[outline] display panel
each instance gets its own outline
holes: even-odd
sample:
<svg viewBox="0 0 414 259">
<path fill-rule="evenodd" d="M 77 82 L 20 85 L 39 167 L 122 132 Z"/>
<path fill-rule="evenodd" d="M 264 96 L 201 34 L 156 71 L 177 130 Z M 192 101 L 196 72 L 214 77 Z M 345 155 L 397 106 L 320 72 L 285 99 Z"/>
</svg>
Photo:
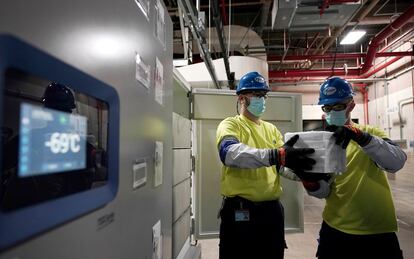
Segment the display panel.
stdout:
<svg viewBox="0 0 414 259">
<path fill-rule="evenodd" d="M 67 171 L 83 169 L 86 167 L 86 144 L 87 120 L 86 116 L 74 115 L 24 103 L 21 104 L 19 148 L 19 167 L 18 176 L 23 177 L 51 173 L 57 173 Z"/>
<path fill-rule="evenodd" d="M 0 127 L 1 131 L 0 148 L 0 252 L 8 248 L 75 218 L 98 209 L 113 200 L 117 195 L 119 174 L 119 97 L 115 88 L 57 59 L 45 52 L 11 35 L 0 35 Z M 78 129 L 79 141 L 77 136 L 64 134 L 75 134 L 71 131 L 55 132 L 54 140 L 44 147 L 44 143 L 30 146 L 21 131 L 26 120 L 22 122 L 21 115 L 26 106 L 33 110 L 41 109 L 51 115 L 65 115 L 64 118 L 75 118 L 76 123 L 86 120 L 86 126 L 68 127 L 64 129 Z M 62 152 L 69 148 L 85 155 L 85 166 L 74 166 L 68 170 L 64 170 L 59 166 L 53 166 L 47 170 L 31 169 L 19 174 L 19 165 L 27 159 L 19 155 L 20 143 L 26 143 L 28 151 L 35 152 L 53 147 L 55 151 Z M 38 120 L 29 127 L 35 131 L 45 126 L 44 120 Z M 45 155 L 37 162 L 41 164 L 51 158 Z M 81 129 L 85 129 L 84 144 L 81 144 Z M 34 134 L 31 139 L 41 139 L 41 135 Z M 69 158 L 60 153 L 60 158 Z M 73 147 L 66 143 L 73 141 Z M 86 147 L 81 153 L 81 145 Z"/>
<path fill-rule="evenodd" d="M 3 132 L 9 132 L 9 136 L 3 134 L 2 144 L 3 150 L 2 154 L 1 210 L 8 211 L 101 186 L 108 180 L 107 172 L 106 153 L 108 112 L 106 103 L 97 99 L 77 92 L 67 85 L 47 80 L 16 69 L 8 69 L 5 74 L 5 79 L 3 113 Z"/>
</svg>

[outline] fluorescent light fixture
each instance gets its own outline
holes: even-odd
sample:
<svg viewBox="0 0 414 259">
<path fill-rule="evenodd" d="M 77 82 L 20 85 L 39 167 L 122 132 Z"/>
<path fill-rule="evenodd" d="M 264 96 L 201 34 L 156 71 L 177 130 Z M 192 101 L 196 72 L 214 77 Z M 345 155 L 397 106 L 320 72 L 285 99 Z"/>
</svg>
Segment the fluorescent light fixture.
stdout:
<svg viewBox="0 0 414 259">
<path fill-rule="evenodd" d="M 352 31 L 351 31 L 344 37 L 340 43 L 342 45 L 347 45 L 356 43 L 358 40 L 366 34 L 366 31 L 360 30 L 354 30 Z"/>
</svg>

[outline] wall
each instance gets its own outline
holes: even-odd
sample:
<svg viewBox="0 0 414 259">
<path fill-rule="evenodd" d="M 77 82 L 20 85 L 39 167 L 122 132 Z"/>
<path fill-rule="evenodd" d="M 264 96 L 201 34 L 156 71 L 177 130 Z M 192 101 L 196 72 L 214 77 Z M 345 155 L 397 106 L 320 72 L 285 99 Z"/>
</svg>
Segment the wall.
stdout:
<svg viewBox="0 0 414 259">
<path fill-rule="evenodd" d="M 414 84 L 413 80 L 414 76 L 414 70 L 412 70 L 398 77 L 387 82 L 387 85 L 383 82 L 379 82 L 372 84 L 369 88 L 369 101 L 370 123 L 378 126 L 387 132 L 392 140 L 398 140 L 402 139 L 407 141 L 408 144 L 414 140 L 414 110 L 412 102 L 402 106 L 401 113 L 403 123 L 401 126 L 398 111 L 400 105 L 403 100 L 410 102 L 409 98 L 413 97 L 414 88 Z M 402 66 L 408 67 L 413 65 L 414 57 L 404 57 L 377 74 L 374 76 L 392 76 L 390 72 Z M 412 47 L 410 43 L 406 43 L 394 51 L 412 51 Z M 386 59 L 377 59 L 375 64 L 377 64 Z"/>
</svg>

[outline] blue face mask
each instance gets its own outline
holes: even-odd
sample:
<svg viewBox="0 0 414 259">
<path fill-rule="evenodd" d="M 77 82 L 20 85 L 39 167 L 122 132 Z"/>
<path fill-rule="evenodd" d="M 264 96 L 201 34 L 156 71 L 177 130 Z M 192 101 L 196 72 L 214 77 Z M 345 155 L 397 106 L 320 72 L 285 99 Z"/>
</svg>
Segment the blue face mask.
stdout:
<svg viewBox="0 0 414 259">
<path fill-rule="evenodd" d="M 346 113 L 346 109 L 345 109 L 341 111 L 331 111 L 326 113 L 326 120 L 329 125 L 343 126 L 347 120 Z"/>
<path fill-rule="evenodd" d="M 251 97 L 250 99 L 250 103 L 247 109 L 250 113 L 257 117 L 260 117 L 265 111 L 265 98 L 263 97 Z"/>
</svg>

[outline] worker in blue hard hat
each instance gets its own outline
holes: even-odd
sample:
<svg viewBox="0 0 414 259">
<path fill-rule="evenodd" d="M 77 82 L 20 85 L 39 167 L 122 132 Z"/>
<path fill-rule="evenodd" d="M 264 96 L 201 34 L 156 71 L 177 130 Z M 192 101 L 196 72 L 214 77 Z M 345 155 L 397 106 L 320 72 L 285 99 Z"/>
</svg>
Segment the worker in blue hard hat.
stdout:
<svg viewBox="0 0 414 259">
<path fill-rule="evenodd" d="M 284 235 L 284 218 L 283 207 L 279 200 L 282 193 L 279 173 L 282 167 L 288 167 L 297 172 L 311 170 L 315 161 L 307 156 L 315 150 L 308 148 L 299 149 L 293 147 L 299 136 L 297 135 L 284 144 L 282 135 L 276 126 L 261 119 L 264 112 L 267 95 L 269 88 L 263 76 L 256 72 L 251 72 L 241 77 L 237 89 L 237 105 L 240 115 L 227 118 L 219 124 L 216 135 L 216 142 L 222 164 L 221 187 L 221 193 L 224 197 L 220 215 L 221 219 L 219 253 L 221 259 L 230 258 L 283 258 L 286 246 Z"/>
<path fill-rule="evenodd" d="M 320 87 L 319 101 L 326 118 L 327 130 L 334 132 L 336 143 L 346 150 L 347 163 L 345 172 L 335 177 L 329 184 L 317 185 L 315 189 L 307 192 L 310 194 L 317 193 L 316 197 L 326 199 L 326 204 L 323 213 L 323 220 L 320 233 L 317 257 L 321 259 L 330 258 L 383 258 L 392 259 L 403 258 L 397 237 L 395 233 L 398 229 L 395 209 L 389 184 L 387 178 L 386 172 L 395 173 L 404 166 L 407 157 L 403 150 L 390 140 L 383 131 L 376 127 L 354 123 L 351 119 L 351 113 L 355 106 L 355 102 L 353 98 L 355 94 L 350 84 L 345 80 L 337 77 L 333 77 L 326 80 Z"/>
</svg>

